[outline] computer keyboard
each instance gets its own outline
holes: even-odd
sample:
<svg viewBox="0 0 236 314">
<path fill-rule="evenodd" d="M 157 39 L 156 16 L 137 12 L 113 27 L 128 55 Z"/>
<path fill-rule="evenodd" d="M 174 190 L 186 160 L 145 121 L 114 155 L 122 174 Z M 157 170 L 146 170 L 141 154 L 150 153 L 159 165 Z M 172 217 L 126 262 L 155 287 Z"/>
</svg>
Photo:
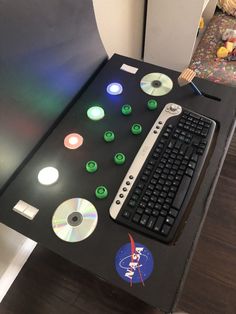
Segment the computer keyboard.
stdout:
<svg viewBox="0 0 236 314">
<path fill-rule="evenodd" d="M 206 162 L 216 125 L 214 121 L 206 117 L 199 114 L 183 108 L 177 104 L 171 103 L 166 105 L 145 139 L 123 181 L 113 202 L 110 208 L 110 214 L 113 219 L 122 224 L 146 235 L 166 243 L 176 242 L 178 231 L 186 220 L 188 215 L 191 210 L 190 201 L 194 193 L 200 175 Z"/>
</svg>

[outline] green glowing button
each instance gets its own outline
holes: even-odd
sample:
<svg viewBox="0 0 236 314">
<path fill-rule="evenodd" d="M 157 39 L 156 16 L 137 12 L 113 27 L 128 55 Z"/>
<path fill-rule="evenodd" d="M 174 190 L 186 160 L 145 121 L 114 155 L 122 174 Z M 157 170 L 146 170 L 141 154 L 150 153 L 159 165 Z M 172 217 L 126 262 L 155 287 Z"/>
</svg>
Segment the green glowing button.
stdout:
<svg viewBox="0 0 236 314">
<path fill-rule="evenodd" d="M 96 172 L 98 167 L 96 162 L 94 161 L 88 161 L 86 164 L 86 170 L 91 173 Z"/>
<path fill-rule="evenodd" d="M 125 159 L 126 159 L 124 154 L 122 153 L 117 153 L 114 157 L 114 161 L 117 165 L 121 165 L 125 163 Z"/>
<path fill-rule="evenodd" d="M 95 191 L 95 194 L 97 198 L 102 199 L 106 198 L 108 195 L 108 191 L 106 187 L 104 186 L 98 186 Z"/>
<path fill-rule="evenodd" d="M 110 142 L 114 141 L 115 137 L 114 133 L 111 131 L 106 131 L 104 134 L 104 139 L 106 142 Z"/>
<path fill-rule="evenodd" d="M 98 106 L 92 106 L 94 107 L 90 107 L 87 111 L 87 115 L 89 119 L 96 121 L 101 120 L 104 116 L 105 114 L 103 108 L 102 108 Z"/>
<path fill-rule="evenodd" d="M 156 109 L 158 105 L 156 100 L 152 99 L 150 99 L 147 104 L 149 110 L 155 110 Z"/>
<path fill-rule="evenodd" d="M 137 135 L 141 133 L 142 131 L 142 126 L 139 124 L 133 124 L 131 130 L 131 132 L 135 135 Z"/>
<path fill-rule="evenodd" d="M 126 115 L 130 115 L 132 111 L 132 107 L 128 104 L 124 104 L 126 105 L 123 105 L 121 109 L 122 113 L 122 114 Z"/>
</svg>

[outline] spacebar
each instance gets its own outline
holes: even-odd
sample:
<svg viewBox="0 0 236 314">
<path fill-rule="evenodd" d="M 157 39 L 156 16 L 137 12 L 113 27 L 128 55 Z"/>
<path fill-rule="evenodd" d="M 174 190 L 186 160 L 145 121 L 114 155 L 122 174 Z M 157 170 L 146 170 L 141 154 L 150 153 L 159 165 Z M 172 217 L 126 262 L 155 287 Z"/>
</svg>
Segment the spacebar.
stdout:
<svg viewBox="0 0 236 314">
<path fill-rule="evenodd" d="M 185 175 L 183 177 L 180 185 L 176 195 L 172 206 L 179 210 L 180 209 L 186 195 L 188 191 L 189 186 L 191 181 L 191 178 Z"/>
</svg>

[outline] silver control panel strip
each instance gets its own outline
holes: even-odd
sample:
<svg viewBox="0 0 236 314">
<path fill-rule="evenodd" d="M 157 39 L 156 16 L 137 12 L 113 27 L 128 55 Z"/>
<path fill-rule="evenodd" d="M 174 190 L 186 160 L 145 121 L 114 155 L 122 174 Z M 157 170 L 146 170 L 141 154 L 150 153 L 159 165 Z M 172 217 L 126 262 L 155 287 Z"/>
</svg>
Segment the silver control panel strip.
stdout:
<svg viewBox="0 0 236 314">
<path fill-rule="evenodd" d="M 176 104 L 172 103 L 168 103 L 164 108 L 151 129 L 139 150 L 128 171 L 123 181 L 113 202 L 110 208 L 110 214 L 113 219 L 116 219 L 134 183 L 138 176 L 140 171 L 148 156 L 152 148 L 160 134 L 167 120 L 172 117 L 178 115 L 182 112 L 182 107 Z"/>
</svg>

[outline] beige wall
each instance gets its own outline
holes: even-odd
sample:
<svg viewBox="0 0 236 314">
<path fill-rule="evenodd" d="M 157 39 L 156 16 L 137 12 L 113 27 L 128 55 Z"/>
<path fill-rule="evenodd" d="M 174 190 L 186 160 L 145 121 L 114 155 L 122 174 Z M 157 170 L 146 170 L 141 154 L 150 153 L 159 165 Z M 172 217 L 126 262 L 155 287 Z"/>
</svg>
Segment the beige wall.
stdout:
<svg viewBox="0 0 236 314">
<path fill-rule="evenodd" d="M 143 21 L 144 0 L 93 0 L 96 18 L 101 38 L 108 54 L 110 56 L 114 53 L 118 53 L 127 56 L 140 59 L 142 50 Z"/>
</svg>

